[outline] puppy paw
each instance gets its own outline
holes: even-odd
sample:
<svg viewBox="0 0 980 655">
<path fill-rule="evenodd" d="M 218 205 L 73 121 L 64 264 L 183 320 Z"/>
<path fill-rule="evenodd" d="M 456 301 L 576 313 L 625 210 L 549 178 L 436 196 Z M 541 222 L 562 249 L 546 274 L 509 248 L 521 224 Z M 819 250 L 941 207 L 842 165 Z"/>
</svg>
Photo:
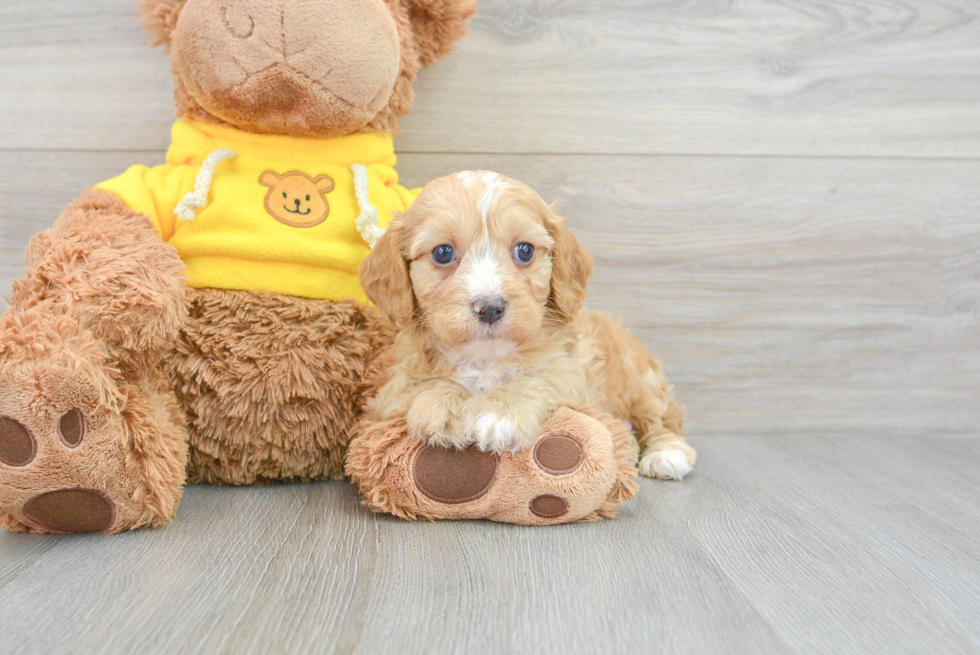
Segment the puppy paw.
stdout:
<svg viewBox="0 0 980 655">
<path fill-rule="evenodd" d="M 484 451 L 493 451 L 497 452 L 518 450 L 520 441 L 516 427 L 512 421 L 506 417 L 498 416 L 490 412 L 486 412 L 477 416 L 467 430 L 469 436 L 477 447 Z"/>
<path fill-rule="evenodd" d="M 647 451 L 640 460 L 638 467 L 640 474 L 649 477 L 666 480 L 681 480 L 692 471 L 695 457 L 693 449 L 688 446 L 683 448 L 678 446 L 669 446 L 661 449 Z"/>
<path fill-rule="evenodd" d="M 503 401 L 491 394 L 469 398 L 462 406 L 464 431 L 469 441 L 481 450 L 497 452 L 517 452 L 531 447 L 538 438 L 543 421 L 550 413 L 546 409 L 530 402 Z"/>
<path fill-rule="evenodd" d="M 466 437 L 460 415 L 461 402 L 448 402 L 444 399 L 430 399 L 424 396 L 419 396 L 410 407 L 406 417 L 409 433 L 421 441 L 430 445 L 451 448 L 464 448 L 474 442 Z"/>
</svg>

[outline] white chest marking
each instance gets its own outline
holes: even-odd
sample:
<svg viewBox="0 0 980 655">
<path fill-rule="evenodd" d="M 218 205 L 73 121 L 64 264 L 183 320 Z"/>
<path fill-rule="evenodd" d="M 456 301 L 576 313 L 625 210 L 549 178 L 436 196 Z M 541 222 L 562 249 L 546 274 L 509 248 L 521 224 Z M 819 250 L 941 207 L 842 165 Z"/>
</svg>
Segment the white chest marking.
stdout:
<svg viewBox="0 0 980 655">
<path fill-rule="evenodd" d="M 505 361 L 515 348 L 513 342 L 479 342 L 445 354 L 458 368 L 453 380 L 474 395 L 480 395 L 505 384 L 522 374 L 523 368 L 514 362 Z"/>
</svg>

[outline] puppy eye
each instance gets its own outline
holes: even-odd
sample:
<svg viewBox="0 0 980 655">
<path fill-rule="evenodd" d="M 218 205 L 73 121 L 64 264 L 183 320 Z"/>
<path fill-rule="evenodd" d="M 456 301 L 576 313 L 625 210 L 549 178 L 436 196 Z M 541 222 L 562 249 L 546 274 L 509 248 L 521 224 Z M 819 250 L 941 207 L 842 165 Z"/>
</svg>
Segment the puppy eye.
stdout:
<svg viewBox="0 0 980 655">
<path fill-rule="evenodd" d="M 534 248 L 531 244 L 522 242 L 516 245 L 514 249 L 514 258 L 519 262 L 524 264 L 530 263 L 533 259 L 534 255 Z"/>
<path fill-rule="evenodd" d="M 432 258 L 435 263 L 441 266 L 445 266 L 451 264 L 455 259 L 455 253 L 453 248 L 448 245 L 441 245 L 432 250 Z"/>
</svg>

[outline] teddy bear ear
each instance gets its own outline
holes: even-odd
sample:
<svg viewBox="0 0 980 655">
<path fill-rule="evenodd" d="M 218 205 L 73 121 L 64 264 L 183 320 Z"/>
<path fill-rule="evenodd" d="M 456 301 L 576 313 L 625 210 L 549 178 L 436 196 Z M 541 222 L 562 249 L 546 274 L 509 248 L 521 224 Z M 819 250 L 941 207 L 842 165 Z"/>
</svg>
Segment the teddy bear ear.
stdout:
<svg viewBox="0 0 980 655">
<path fill-rule="evenodd" d="M 431 66 L 450 52 L 454 43 L 465 35 L 467 22 L 476 11 L 476 0 L 401 0 L 408 12 L 419 54 L 420 61 L 423 66 Z"/>
<path fill-rule="evenodd" d="M 175 28 L 180 11 L 187 0 L 139 0 L 139 7 L 142 14 L 141 23 L 143 27 L 152 37 L 152 45 L 157 46 L 163 44 L 169 44 L 171 36 Z"/>
</svg>

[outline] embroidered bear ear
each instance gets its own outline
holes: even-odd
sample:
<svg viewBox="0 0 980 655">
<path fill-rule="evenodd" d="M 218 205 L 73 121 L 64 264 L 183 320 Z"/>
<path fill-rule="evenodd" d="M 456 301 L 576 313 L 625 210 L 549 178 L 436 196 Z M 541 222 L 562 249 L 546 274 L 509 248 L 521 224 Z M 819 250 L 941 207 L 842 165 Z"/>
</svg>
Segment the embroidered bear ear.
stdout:
<svg viewBox="0 0 980 655">
<path fill-rule="evenodd" d="M 333 179 L 326 175 L 320 175 L 313 180 L 315 186 L 320 193 L 328 193 L 334 189 L 334 183 Z"/>
<path fill-rule="evenodd" d="M 187 0 L 139 0 L 139 7 L 142 13 L 141 25 L 152 36 L 152 46 L 169 45 L 172 34 L 175 28 L 180 11 L 185 4 Z"/>
<path fill-rule="evenodd" d="M 271 188 L 274 188 L 282 178 L 278 174 L 273 171 L 264 171 L 259 178 L 259 183 L 264 186 Z"/>
</svg>

